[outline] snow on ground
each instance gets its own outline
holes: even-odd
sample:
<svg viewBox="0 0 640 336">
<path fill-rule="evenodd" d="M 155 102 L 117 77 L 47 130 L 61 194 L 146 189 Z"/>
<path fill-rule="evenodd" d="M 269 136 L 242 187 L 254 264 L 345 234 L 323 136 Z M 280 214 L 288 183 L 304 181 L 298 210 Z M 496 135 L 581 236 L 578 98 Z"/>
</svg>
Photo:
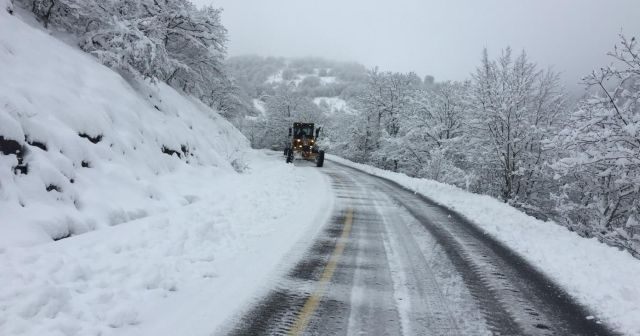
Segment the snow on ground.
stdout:
<svg viewBox="0 0 640 336">
<path fill-rule="evenodd" d="M 313 167 L 307 169 L 284 164 L 280 154 L 269 156 L 260 151 L 248 155 L 249 171 L 243 174 L 230 174 L 186 181 L 191 184 L 202 184 L 201 200 L 178 209 L 51 243 L 28 247 L 15 247 L 4 250 L 0 255 L 0 335 L 210 335 L 232 314 L 240 309 L 282 271 L 287 269 L 281 262 L 289 254 L 305 251 L 299 244 L 308 244 L 331 213 L 333 197 L 326 177 Z"/>
<path fill-rule="evenodd" d="M 253 105 L 256 110 L 262 114 L 262 116 L 266 116 L 266 109 L 265 104 L 262 100 L 258 99 L 253 99 Z"/>
<path fill-rule="evenodd" d="M 336 82 L 337 81 L 337 77 L 333 76 L 322 76 L 324 77 L 319 77 L 322 85 L 332 84 Z"/>
<path fill-rule="evenodd" d="M 355 111 L 348 106 L 346 101 L 338 97 L 317 97 L 312 100 L 318 106 L 322 108 L 324 104 L 328 110 L 327 112 L 330 114 L 335 114 L 336 112 L 343 113 L 353 114 Z"/>
<path fill-rule="evenodd" d="M 640 288 L 638 284 L 640 277 L 640 262 L 629 254 L 601 243 L 594 239 L 585 239 L 552 222 L 544 222 L 531 217 L 496 199 L 485 195 L 474 194 L 453 186 L 425 179 L 412 178 L 405 175 L 351 162 L 333 155 L 327 155 L 327 159 L 353 167 L 374 175 L 386 178 L 402 185 L 456 211 L 470 220 L 494 237 L 508 246 L 549 276 L 580 302 L 588 306 L 613 326 L 629 335 L 640 335 Z"/>
<path fill-rule="evenodd" d="M 320 84 L 323 85 L 333 84 L 337 81 L 337 77 L 333 76 L 318 76 L 319 69 L 315 69 L 314 73 L 308 74 L 296 74 L 294 78 L 287 80 L 286 81 L 283 77 L 284 70 L 281 70 L 276 73 L 269 76 L 265 82 L 267 84 L 274 84 L 285 83 L 290 85 L 299 86 L 302 81 L 306 78 L 310 76 L 317 76 L 320 80 Z"/>
<path fill-rule="evenodd" d="M 267 84 L 275 84 L 283 82 L 283 70 L 281 70 L 276 73 L 269 76 L 265 82 Z"/>
<path fill-rule="evenodd" d="M 90 56 L 53 38 L 43 31 L 28 25 L 5 11 L 6 0 L 1 0 L 0 5 L 0 138 L 20 144 L 25 154 L 21 165 L 17 154 L 0 155 L 0 250 L 10 246 L 36 244 L 122 223 L 149 215 L 181 207 L 198 199 L 202 186 L 200 182 L 219 175 L 233 175 L 242 168 L 242 156 L 249 150 L 248 141 L 230 124 L 215 112 L 194 99 L 183 96 L 166 85 L 125 79 L 115 72 L 101 65 Z M 23 173 L 14 172 L 17 166 L 23 166 Z"/>
</svg>

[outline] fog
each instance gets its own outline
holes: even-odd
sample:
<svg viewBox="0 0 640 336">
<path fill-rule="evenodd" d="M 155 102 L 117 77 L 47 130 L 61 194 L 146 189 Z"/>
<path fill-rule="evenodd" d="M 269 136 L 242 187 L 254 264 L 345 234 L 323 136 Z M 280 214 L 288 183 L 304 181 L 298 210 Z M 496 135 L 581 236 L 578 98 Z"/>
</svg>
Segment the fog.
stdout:
<svg viewBox="0 0 640 336">
<path fill-rule="evenodd" d="M 479 62 L 482 50 L 485 46 L 491 55 L 496 56 L 509 44 L 516 52 L 525 49 L 530 58 L 542 66 L 553 66 L 555 70 L 562 72 L 563 80 L 570 89 L 588 72 L 610 62 L 606 55 L 616 42 L 620 32 L 630 35 L 640 35 L 640 2 L 633 0 L 599 1 L 591 0 L 521 0 L 517 1 L 497 0 L 464 0 L 444 1 L 406 0 L 387 1 L 343 0 L 310 1 L 306 0 L 193 0 L 199 5 L 210 4 L 224 9 L 223 20 L 229 32 L 229 55 L 250 54 L 282 56 L 318 56 L 341 60 L 351 60 L 393 71 L 414 71 L 421 75 L 431 74 L 438 80 L 457 80 L 468 78 Z"/>
</svg>

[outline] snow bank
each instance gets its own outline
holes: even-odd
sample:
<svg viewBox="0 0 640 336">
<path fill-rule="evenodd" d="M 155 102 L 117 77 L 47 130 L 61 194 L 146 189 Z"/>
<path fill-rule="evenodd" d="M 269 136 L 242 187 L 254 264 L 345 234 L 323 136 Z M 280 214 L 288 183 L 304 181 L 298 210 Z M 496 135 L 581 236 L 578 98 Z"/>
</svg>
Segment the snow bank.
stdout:
<svg viewBox="0 0 640 336">
<path fill-rule="evenodd" d="M 491 235 L 508 246 L 553 279 L 580 302 L 588 306 L 614 327 L 629 335 L 640 335 L 640 288 L 638 284 L 640 277 L 640 262 L 625 251 L 620 251 L 595 240 L 582 238 L 556 223 L 537 220 L 498 200 L 485 195 L 474 194 L 453 186 L 440 183 L 432 180 L 413 178 L 400 174 L 349 161 L 333 155 L 327 155 L 328 159 L 396 182 L 410 190 L 417 192 L 463 215 Z"/>
<path fill-rule="evenodd" d="M 186 180 L 197 178 L 204 180 L 222 174 L 236 174 L 234 168 L 241 168 L 241 158 L 248 149 L 248 141 L 218 114 L 196 100 L 185 97 L 166 85 L 126 79 L 101 65 L 90 56 L 51 37 L 44 32 L 28 25 L 6 11 L 7 1 L 1 0 L 0 9 L 0 143 L 4 138 L 4 150 L 17 144 L 21 150 L 0 155 L 0 248 L 41 243 L 117 224 L 191 203 L 195 191 L 203 188 Z"/>
<path fill-rule="evenodd" d="M 274 159 L 260 153 L 248 154 L 246 159 L 251 169 L 243 174 L 212 176 L 208 179 L 194 179 L 188 183 L 205 185 L 198 201 L 176 210 L 146 217 L 129 223 L 76 236 L 53 243 L 21 248 L 15 247 L 0 253 L 0 335 L 211 335 L 232 315 L 269 287 L 307 245 L 330 216 L 333 198 L 327 178 L 312 166 L 307 169 L 285 164 L 280 152 Z"/>
</svg>

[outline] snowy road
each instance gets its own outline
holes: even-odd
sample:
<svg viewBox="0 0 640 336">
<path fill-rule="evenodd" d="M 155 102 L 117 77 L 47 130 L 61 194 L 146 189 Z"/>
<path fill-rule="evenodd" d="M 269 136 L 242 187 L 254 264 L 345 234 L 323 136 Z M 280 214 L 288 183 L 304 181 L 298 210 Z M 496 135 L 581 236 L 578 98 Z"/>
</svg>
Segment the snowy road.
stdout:
<svg viewBox="0 0 640 336">
<path fill-rule="evenodd" d="M 329 161 L 322 171 L 329 176 L 337 199 L 333 216 L 300 261 L 281 279 L 276 282 L 273 289 L 227 328 L 224 332 L 231 335 L 537 335 L 609 335 L 614 334 L 574 302 L 559 288 L 517 256 L 484 234 L 460 216 L 393 183 Z M 302 165 L 297 169 L 317 169 Z"/>
</svg>

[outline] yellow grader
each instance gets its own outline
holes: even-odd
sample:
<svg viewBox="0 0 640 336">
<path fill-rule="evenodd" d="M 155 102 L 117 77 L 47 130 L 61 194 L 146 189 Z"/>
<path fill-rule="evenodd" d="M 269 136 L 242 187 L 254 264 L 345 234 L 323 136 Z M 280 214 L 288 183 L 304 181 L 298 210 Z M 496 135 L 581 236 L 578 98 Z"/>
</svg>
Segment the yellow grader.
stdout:
<svg viewBox="0 0 640 336">
<path fill-rule="evenodd" d="M 306 123 L 294 122 L 293 128 L 289 128 L 289 140 L 284 150 L 284 154 L 286 158 L 286 163 L 292 163 L 294 159 L 302 159 L 315 162 L 317 167 L 323 167 L 325 150 L 318 150 L 317 140 L 321 130 L 321 127 L 315 128 L 313 123 Z"/>
</svg>

